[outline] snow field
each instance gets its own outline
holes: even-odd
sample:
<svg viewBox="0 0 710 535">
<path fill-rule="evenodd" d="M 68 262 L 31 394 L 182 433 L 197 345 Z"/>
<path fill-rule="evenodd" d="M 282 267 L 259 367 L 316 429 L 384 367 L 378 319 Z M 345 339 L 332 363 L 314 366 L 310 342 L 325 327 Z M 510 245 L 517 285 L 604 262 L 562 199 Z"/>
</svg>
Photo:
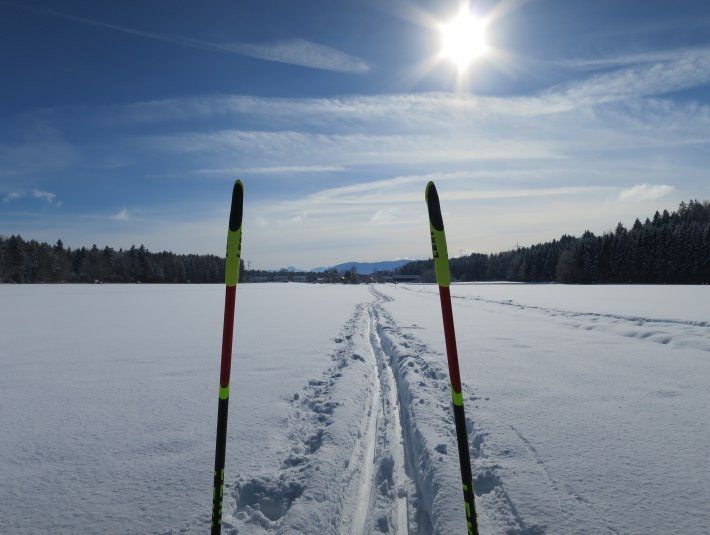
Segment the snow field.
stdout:
<svg viewBox="0 0 710 535">
<path fill-rule="evenodd" d="M 452 293 L 480 529 L 483 534 L 594 533 L 706 533 L 710 520 L 709 422 L 706 416 L 710 392 L 710 328 L 707 287 L 583 287 L 548 285 L 452 285 Z M 225 534 L 465 534 L 465 517 L 437 287 L 426 285 L 327 286 L 294 284 L 244 284 L 238 288 L 226 469 Z M 202 533 L 209 524 L 224 287 L 220 286 L 47 286 L 0 286 L 0 523 L 3 533 Z"/>
</svg>

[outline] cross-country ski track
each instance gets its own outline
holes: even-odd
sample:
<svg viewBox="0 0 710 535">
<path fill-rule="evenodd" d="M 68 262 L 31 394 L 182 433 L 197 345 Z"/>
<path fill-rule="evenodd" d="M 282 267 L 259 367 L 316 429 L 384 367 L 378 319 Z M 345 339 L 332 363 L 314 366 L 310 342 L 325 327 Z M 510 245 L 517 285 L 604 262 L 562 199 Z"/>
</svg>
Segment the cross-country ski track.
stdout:
<svg viewBox="0 0 710 535">
<path fill-rule="evenodd" d="M 415 338 L 416 326 L 398 326 L 383 307 L 391 298 L 371 286 L 372 301 L 358 304 L 339 336 L 333 340 L 332 365 L 319 377 L 311 379 L 290 401 L 290 412 L 287 421 L 290 443 L 282 451 L 283 459 L 277 476 L 256 477 L 240 474 L 232 491 L 234 514 L 225 514 L 225 527 L 239 533 L 322 533 L 362 535 L 381 533 L 423 535 L 465 532 L 465 518 L 445 358 Z M 491 494 L 496 511 L 493 517 L 482 520 L 483 525 L 499 524 L 497 515 L 509 533 L 537 533 L 536 528 L 528 529 L 508 497 L 492 464 L 482 454 L 483 434 L 477 431 L 470 416 L 467 420 L 472 458 L 478 461 L 478 469 L 474 468 L 474 482 L 481 487 L 479 494 Z M 469 400 L 478 399 L 469 392 Z"/>
</svg>

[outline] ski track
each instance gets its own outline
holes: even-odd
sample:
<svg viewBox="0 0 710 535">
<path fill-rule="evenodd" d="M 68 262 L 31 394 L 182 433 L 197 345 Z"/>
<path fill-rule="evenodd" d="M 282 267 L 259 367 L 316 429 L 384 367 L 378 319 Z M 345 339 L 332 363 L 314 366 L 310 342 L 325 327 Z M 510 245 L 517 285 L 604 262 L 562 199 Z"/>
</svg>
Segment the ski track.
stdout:
<svg viewBox="0 0 710 535">
<path fill-rule="evenodd" d="M 279 471 L 260 475 L 238 475 L 230 490 L 231 510 L 225 512 L 224 533 L 321 533 L 364 535 L 372 533 L 427 534 L 432 532 L 412 504 L 417 503 L 417 489 L 408 472 L 397 385 L 378 333 L 376 305 L 363 303 L 358 306 L 338 337 L 334 341 L 333 364 L 318 378 L 312 379 L 290 401 L 290 412 L 287 421 L 290 444 L 284 449 Z"/>
<path fill-rule="evenodd" d="M 289 399 L 289 411 L 285 421 L 287 439 L 276 467 L 266 467 L 261 474 L 238 474 L 225 488 L 223 532 L 227 534 L 306 534 L 361 535 L 383 533 L 402 535 L 446 535 L 466 532 L 465 517 L 446 357 L 428 347 L 415 336 L 417 326 L 398 325 L 385 308 L 392 299 L 371 286 L 372 302 L 359 304 L 337 338 L 333 339 L 332 365 L 318 377 L 312 379 Z M 545 533 L 544 527 L 524 519 L 505 488 L 498 454 L 485 446 L 486 431 L 479 429 L 470 415 L 466 417 L 480 529 L 481 533 L 503 533 L 511 535 L 534 535 Z M 533 456 L 536 451 L 516 429 L 512 430 Z M 480 401 L 464 384 L 467 403 Z M 548 484 L 559 491 L 560 485 L 547 473 Z"/>
<path fill-rule="evenodd" d="M 650 342 L 682 348 L 689 348 L 710 352 L 710 321 L 700 321 L 651 318 L 636 316 L 629 316 L 591 312 L 574 311 L 517 303 L 511 300 L 492 300 L 479 297 L 457 296 L 451 295 L 453 299 L 505 307 L 511 310 L 532 311 L 542 314 L 572 328 L 592 331 L 596 330 L 642 341 Z M 404 290 L 425 293 L 434 293 L 429 290 L 409 287 L 403 287 Z"/>
<path fill-rule="evenodd" d="M 361 436 L 353 451 L 349 464 L 353 468 L 358 467 L 356 474 L 358 481 L 354 487 L 355 491 L 350 499 L 351 505 L 348 509 L 354 511 L 352 518 L 344 513 L 341 524 L 341 533 L 351 533 L 355 535 L 366 535 L 366 523 L 372 506 L 376 458 L 375 453 L 377 426 L 380 417 L 381 381 L 377 379 L 377 365 L 372 347 L 369 347 L 367 360 L 371 367 L 373 389 L 367 409 L 367 420 L 365 432 Z M 366 329 L 366 338 L 370 340 L 370 323 L 368 314 Z"/>
</svg>

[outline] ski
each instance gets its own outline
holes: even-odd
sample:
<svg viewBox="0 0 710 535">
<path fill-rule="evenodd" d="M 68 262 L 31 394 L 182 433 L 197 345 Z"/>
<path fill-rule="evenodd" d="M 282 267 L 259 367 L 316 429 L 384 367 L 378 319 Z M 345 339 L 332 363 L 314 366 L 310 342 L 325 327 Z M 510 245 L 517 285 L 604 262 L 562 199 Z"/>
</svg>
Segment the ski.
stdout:
<svg viewBox="0 0 710 535">
<path fill-rule="evenodd" d="M 212 508 L 211 527 L 211 535 L 217 535 L 221 534 L 222 518 L 222 509 L 224 489 L 224 476 L 229 395 L 236 289 L 239 276 L 242 231 L 243 199 L 244 193 L 241 179 L 234 182 L 228 229 L 225 268 L 225 282 L 226 286 L 222 344 L 218 411 Z"/>
<path fill-rule="evenodd" d="M 428 211 L 432 250 L 436 278 L 439 289 L 443 320 L 445 341 L 451 386 L 451 390 L 464 498 L 468 531 L 469 535 L 478 535 L 478 529 L 471 467 L 459 366 L 452 309 L 450 293 L 450 275 L 448 255 L 443 221 L 438 194 L 434 184 L 431 180 L 426 186 L 425 195 Z"/>
</svg>

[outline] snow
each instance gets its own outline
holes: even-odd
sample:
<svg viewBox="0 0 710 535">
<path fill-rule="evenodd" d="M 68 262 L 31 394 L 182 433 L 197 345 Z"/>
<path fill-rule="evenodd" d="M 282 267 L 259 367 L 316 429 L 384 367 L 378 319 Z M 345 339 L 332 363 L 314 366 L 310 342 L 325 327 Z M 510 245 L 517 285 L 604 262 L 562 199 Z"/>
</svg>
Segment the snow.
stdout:
<svg viewBox="0 0 710 535">
<path fill-rule="evenodd" d="M 451 287 L 481 533 L 704 533 L 710 523 L 710 425 L 706 414 L 710 399 L 710 289 L 706 286 L 596 286 L 464 284 Z M 465 520 L 437 287 L 430 285 L 344 285 L 244 284 L 238 287 L 226 468 L 224 533 L 355 533 L 465 534 Z M 203 533 L 209 525 L 224 288 L 219 285 L 0 285 L 0 523 L 3 533 Z"/>
</svg>

